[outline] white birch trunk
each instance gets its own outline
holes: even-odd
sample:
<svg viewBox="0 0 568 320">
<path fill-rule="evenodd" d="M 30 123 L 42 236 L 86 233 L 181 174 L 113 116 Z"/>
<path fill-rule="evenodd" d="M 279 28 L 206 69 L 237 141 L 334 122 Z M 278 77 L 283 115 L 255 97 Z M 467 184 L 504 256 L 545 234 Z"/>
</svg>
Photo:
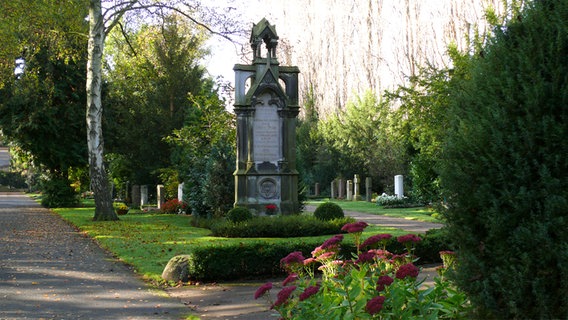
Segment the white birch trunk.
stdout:
<svg viewBox="0 0 568 320">
<path fill-rule="evenodd" d="M 87 109 L 86 113 L 87 131 L 87 136 L 91 187 L 94 194 L 96 210 L 93 220 L 99 221 L 106 220 L 119 220 L 113 208 L 112 198 L 110 193 L 108 179 L 104 165 L 103 156 L 102 116 L 103 110 L 101 99 L 102 73 L 102 56 L 104 47 L 105 33 L 105 29 L 101 5 L 101 0 L 90 0 L 89 9 L 89 30 L 88 53 L 87 76 Z"/>
</svg>

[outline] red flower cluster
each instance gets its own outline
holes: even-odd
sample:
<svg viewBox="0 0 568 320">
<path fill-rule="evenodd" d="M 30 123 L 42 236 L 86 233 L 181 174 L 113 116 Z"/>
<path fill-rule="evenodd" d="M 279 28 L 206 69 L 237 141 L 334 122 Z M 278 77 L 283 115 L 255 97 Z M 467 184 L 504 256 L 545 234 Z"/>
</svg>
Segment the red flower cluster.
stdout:
<svg viewBox="0 0 568 320">
<path fill-rule="evenodd" d="M 368 301 L 365 308 L 368 313 L 372 315 L 373 315 L 379 312 L 383 307 L 384 302 L 386 298 L 383 296 L 377 296 Z"/>
<path fill-rule="evenodd" d="M 343 231 L 345 231 L 349 233 L 353 233 L 362 232 L 368 225 L 366 222 L 360 221 L 359 222 L 351 223 L 345 225 L 340 229 Z"/>
<path fill-rule="evenodd" d="M 323 250 L 336 247 L 343 239 L 344 238 L 343 235 L 336 235 L 331 238 L 325 241 L 324 242 L 320 247 Z"/>
<path fill-rule="evenodd" d="M 301 301 L 305 300 L 311 296 L 315 294 L 319 291 L 320 287 L 318 286 L 310 286 L 306 288 L 303 293 L 301 293 L 299 297 L 299 301 Z"/>
<path fill-rule="evenodd" d="M 382 291 L 386 288 L 384 287 L 390 285 L 394 282 L 394 279 L 389 276 L 383 275 L 382 277 L 381 275 L 377 281 L 377 285 L 376 290 L 378 291 Z"/>
<path fill-rule="evenodd" d="M 416 243 L 421 241 L 421 238 L 418 236 L 414 234 L 409 234 L 405 235 L 397 237 L 398 242 L 403 244 L 406 243 L 411 242 Z"/>
<path fill-rule="evenodd" d="M 267 283 L 258 288 L 254 295 L 254 299 L 257 299 L 262 296 L 268 291 L 272 289 L 273 285 L 271 282 L 269 282 Z"/>
<path fill-rule="evenodd" d="M 361 244 L 361 248 L 368 247 L 366 246 L 371 246 L 381 241 L 390 239 L 393 236 L 389 234 L 378 234 L 368 238 Z"/>
<path fill-rule="evenodd" d="M 367 252 L 359 253 L 358 258 L 355 262 L 357 264 L 363 263 L 374 260 L 374 259 L 376 256 L 376 252 L 374 251 L 369 251 Z"/>
<path fill-rule="evenodd" d="M 286 279 L 282 282 L 282 285 L 285 286 L 289 283 L 291 283 L 298 279 L 298 278 L 297 274 L 293 273 L 289 275 L 288 275 Z"/>
<path fill-rule="evenodd" d="M 180 201 L 177 199 L 173 199 L 166 201 L 161 207 L 161 211 L 162 213 L 173 214 L 179 214 L 183 213 L 185 214 L 188 208 L 188 206 L 186 202 Z"/>
<path fill-rule="evenodd" d="M 277 295 L 277 299 L 271 307 L 272 310 L 275 306 L 279 306 L 287 302 L 288 299 L 292 293 L 296 288 L 296 286 L 288 286 L 290 287 L 285 287 L 281 289 L 281 290 Z"/>
<path fill-rule="evenodd" d="M 403 279 L 407 277 L 417 278 L 415 277 L 417 277 L 419 273 L 419 269 L 413 264 L 412 263 L 408 263 L 401 266 L 400 266 L 395 275 L 397 279 Z"/>
<path fill-rule="evenodd" d="M 301 251 L 296 251 L 289 254 L 285 257 L 280 260 L 280 265 L 287 270 L 290 271 L 294 264 L 298 264 L 303 266 L 303 263 L 305 259 L 303 256 Z"/>
</svg>

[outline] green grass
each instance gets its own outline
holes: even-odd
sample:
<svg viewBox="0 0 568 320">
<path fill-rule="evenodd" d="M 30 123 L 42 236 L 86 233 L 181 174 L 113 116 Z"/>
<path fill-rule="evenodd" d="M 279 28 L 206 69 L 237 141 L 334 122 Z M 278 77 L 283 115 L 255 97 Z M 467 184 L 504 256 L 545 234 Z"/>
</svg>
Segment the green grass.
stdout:
<svg viewBox="0 0 568 320">
<path fill-rule="evenodd" d="M 344 211 L 351 211 L 374 214 L 377 215 L 382 215 L 420 221 L 442 223 L 440 219 L 436 218 L 435 211 L 430 208 L 423 207 L 409 208 L 400 208 L 386 209 L 373 202 L 357 201 L 332 200 L 328 199 L 321 199 L 323 200 L 311 201 L 307 201 L 306 204 L 317 206 L 322 203 L 331 201 L 341 206 Z"/>
<path fill-rule="evenodd" d="M 211 237 L 208 229 L 192 227 L 190 223 L 190 217 L 185 215 L 147 214 L 149 213 L 128 214 L 120 217 L 120 221 L 100 222 L 93 222 L 94 208 L 89 206 L 84 208 L 61 208 L 53 210 L 83 232 L 94 239 L 104 248 L 110 251 L 120 260 L 134 267 L 134 269 L 146 279 L 156 283 L 162 282 L 161 274 L 169 259 L 177 255 L 188 253 L 191 247 L 232 242 L 239 244 L 250 241 L 256 241 L 260 239 L 230 238 Z M 409 233 L 399 229 L 371 226 L 364 231 L 363 238 L 380 233 L 389 233 L 395 236 Z M 260 240 L 270 242 L 283 242 L 300 241 L 307 238 L 290 239 L 280 238 L 265 238 Z M 322 242 L 331 236 L 311 237 Z M 346 236 L 346 241 L 351 237 Z"/>
</svg>

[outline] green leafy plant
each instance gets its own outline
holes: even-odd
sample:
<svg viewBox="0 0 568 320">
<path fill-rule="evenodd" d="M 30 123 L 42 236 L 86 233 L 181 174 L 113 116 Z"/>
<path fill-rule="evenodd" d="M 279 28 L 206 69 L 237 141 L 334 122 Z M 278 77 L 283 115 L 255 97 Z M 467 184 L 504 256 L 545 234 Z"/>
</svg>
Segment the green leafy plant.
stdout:
<svg viewBox="0 0 568 320">
<path fill-rule="evenodd" d="M 413 254 L 413 246 L 422 240 L 419 236 L 410 234 L 397 237 L 397 241 L 407 248 L 402 254 L 394 254 L 386 250 L 386 244 L 392 236 L 388 234 L 379 234 L 372 236 L 361 242 L 360 236 L 367 225 L 362 221 L 345 225 L 343 229 L 354 236 L 358 252 L 350 259 L 345 259 L 339 254 L 340 244 L 343 240 L 343 235 L 337 235 L 327 240 L 313 250 L 311 258 L 305 258 L 300 251 L 292 252 L 281 260 L 281 267 L 287 271 L 288 276 L 282 283 L 283 287 L 274 300 L 267 293 L 274 287 L 270 282 L 263 285 L 255 293 L 255 300 L 265 295 L 271 304 L 271 308 L 277 311 L 283 319 L 452 319 L 465 319 L 469 310 L 469 303 L 465 294 L 456 289 L 449 281 L 437 278 L 433 287 L 422 287 L 423 280 L 417 280 L 420 270 L 414 263 L 417 259 Z M 443 262 L 454 263 L 456 260 L 446 259 Z M 315 272 L 321 270 L 321 279 Z M 453 267 L 447 264 L 446 268 Z"/>
<path fill-rule="evenodd" d="M 235 223 L 243 222 L 249 220 L 253 218 L 253 216 L 249 209 L 242 207 L 236 207 L 232 209 L 227 213 L 227 219 L 232 222 Z"/>
<path fill-rule="evenodd" d="M 325 220 L 323 221 L 331 220 L 344 217 L 344 213 L 342 208 L 338 205 L 334 203 L 330 202 L 325 202 L 318 206 L 314 212 L 314 216 L 320 220 Z"/>
</svg>

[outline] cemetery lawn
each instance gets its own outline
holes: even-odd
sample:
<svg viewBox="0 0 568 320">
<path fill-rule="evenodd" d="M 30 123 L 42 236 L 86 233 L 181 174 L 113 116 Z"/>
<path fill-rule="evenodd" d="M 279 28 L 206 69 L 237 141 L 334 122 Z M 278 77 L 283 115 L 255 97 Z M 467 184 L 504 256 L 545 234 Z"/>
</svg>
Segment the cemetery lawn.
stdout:
<svg viewBox="0 0 568 320">
<path fill-rule="evenodd" d="M 160 275 L 169 260 L 176 255 L 187 254 L 195 246 L 229 243 L 242 243 L 250 241 L 278 242 L 295 243 L 307 238 L 224 238 L 211 236 L 208 229 L 194 227 L 190 226 L 190 216 L 153 213 L 144 213 L 140 211 L 121 216 L 119 221 L 96 222 L 92 221 L 95 209 L 91 206 L 80 208 L 59 208 L 53 210 L 67 221 L 78 228 L 82 233 L 92 238 L 102 247 L 127 264 L 133 266 L 135 271 L 145 279 L 155 284 L 165 284 Z M 409 233 L 399 229 L 371 226 L 364 231 L 363 238 L 380 233 L 389 233 L 395 236 Z M 329 239 L 332 235 L 313 237 L 322 241 Z M 345 243 L 353 243 L 351 237 L 346 235 Z"/>
<path fill-rule="evenodd" d="M 331 200 L 329 199 L 324 199 L 320 200 L 311 200 L 306 202 L 307 205 L 312 205 L 317 207 L 320 204 L 326 202 L 332 202 L 338 204 L 345 211 L 350 211 L 374 214 L 377 215 L 382 215 L 413 220 L 428 222 L 441 223 L 442 221 L 436 217 L 439 215 L 431 208 L 426 207 L 404 208 L 398 208 L 386 209 L 373 202 L 359 201 Z"/>
</svg>

